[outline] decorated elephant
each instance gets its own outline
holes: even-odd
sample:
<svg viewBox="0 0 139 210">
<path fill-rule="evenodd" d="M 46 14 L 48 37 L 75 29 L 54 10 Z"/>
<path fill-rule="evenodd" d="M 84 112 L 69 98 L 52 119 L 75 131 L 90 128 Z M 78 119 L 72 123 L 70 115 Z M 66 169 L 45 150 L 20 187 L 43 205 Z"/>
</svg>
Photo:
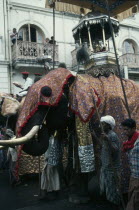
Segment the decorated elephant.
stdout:
<svg viewBox="0 0 139 210">
<path fill-rule="evenodd" d="M 73 145 L 76 145 L 75 153 L 78 153 L 78 157 L 80 165 L 80 172 L 86 176 L 86 174 L 95 170 L 95 163 L 93 139 L 91 133 L 92 128 L 97 132 L 99 123 L 95 108 L 94 101 L 98 109 L 100 116 L 109 115 L 113 116 L 116 122 L 116 126 L 115 131 L 118 135 L 122 143 L 125 139 L 125 137 L 120 123 L 126 118 L 128 118 L 128 114 L 122 89 L 119 77 L 112 72 L 108 75 L 99 74 L 96 78 L 91 75 L 87 74 L 78 75 L 74 76 L 68 69 L 60 68 L 50 72 L 44 77 L 33 85 L 28 92 L 23 106 L 17 122 L 16 131 L 18 138 L 10 141 L 1 141 L 0 145 L 22 145 L 19 151 L 17 167 L 17 174 L 20 170 L 20 166 L 23 162 L 23 158 L 26 153 L 33 155 L 41 155 L 47 150 L 50 136 L 54 135 L 55 131 L 62 132 L 67 128 L 70 135 L 74 129 L 75 137 L 72 138 L 77 142 Z M 139 122 L 138 118 L 139 114 L 139 85 L 132 81 L 123 78 L 123 82 L 126 94 L 131 115 L 132 118 L 136 120 L 137 124 L 137 128 L 139 128 Z M 126 156 L 123 153 L 121 158 L 122 166 L 122 187 L 127 186 L 128 170 L 128 164 Z M 123 188 L 123 192 L 127 189 Z M 39 138 L 39 141 L 35 140 Z"/>
</svg>

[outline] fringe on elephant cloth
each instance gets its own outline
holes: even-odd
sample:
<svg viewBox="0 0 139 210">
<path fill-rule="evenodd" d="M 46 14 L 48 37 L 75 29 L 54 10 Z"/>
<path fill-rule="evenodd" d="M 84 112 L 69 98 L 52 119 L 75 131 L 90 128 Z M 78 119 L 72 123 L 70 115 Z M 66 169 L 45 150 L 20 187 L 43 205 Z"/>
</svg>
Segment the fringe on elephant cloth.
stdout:
<svg viewBox="0 0 139 210">
<path fill-rule="evenodd" d="M 43 190 L 47 190 L 47 192 L 50 192 L 60 190 L 60 179 L 58 169 L 58 167 L 57 167 L 60 161 L 61 159 L 62 161 L 62 148 L 60 143 L 57 139 L 57 138 L 52 136 L 49 141 L 49 146 L 47 151 L 46 151 L 44 156 L 45 158 L 44 169 L 43 167 L 41 178 L 41 189 Z"/>
<path fill-rule="evenodd" d="M 76 130 L 78 142 L 78 153 L 80 165 L 81 172 L 84 173 L 91 172 L 95 170 L 95 160 L 93 144 L 92 139 L 91 133 L 89 127 L 89 122 L 86 123 L 82 122 L 78 116 L 76 116 Z"/>
<path fill-rule="evenodd" d="M 100 192 L 101 194 L 105 194 L 108 201 L 109 201 L 117 205 L 119 205 L 121 200 L 120 195 L 120 193 L 117 185 L 117 181 L 116 179 L 113 171 L 105 168 L 101 168 L 100 173 Z"/>
</svg>

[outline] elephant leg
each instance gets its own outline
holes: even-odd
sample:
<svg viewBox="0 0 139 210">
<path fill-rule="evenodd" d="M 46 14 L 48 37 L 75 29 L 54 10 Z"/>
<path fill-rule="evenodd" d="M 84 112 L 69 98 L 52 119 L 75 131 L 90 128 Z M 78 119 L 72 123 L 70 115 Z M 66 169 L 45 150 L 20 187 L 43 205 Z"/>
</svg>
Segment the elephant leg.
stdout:
<svg viewBox="0 0 139 210">
<path fill-rule="evenodd" d="M 71 194 L 69 196 L 69 202 L 76 204 L 81 204 L 88 203 L 90 199 L 88 193 L 88 173 L 82 173 L 77 175 L 76 176 L 76 177 L 74 181 L 76 184 L 77 185 L 73 185 L 71 190 Z"/>
<path fill-rule="evenodd" d="M 84 195 L 88 195 L 88 173 L 83 173 L 81 174 L 80 185 L 80 194 L 84 196 Z"/>
<path fill-rule="evenodd" d="M 80 190 L 79 195 L 80 203 L 88 203 L 90 199 L 89 197 L 88 190 L 88 173 L 83 173 L 79 176 L 81 177 L 80 180 Z"/>
</svg>

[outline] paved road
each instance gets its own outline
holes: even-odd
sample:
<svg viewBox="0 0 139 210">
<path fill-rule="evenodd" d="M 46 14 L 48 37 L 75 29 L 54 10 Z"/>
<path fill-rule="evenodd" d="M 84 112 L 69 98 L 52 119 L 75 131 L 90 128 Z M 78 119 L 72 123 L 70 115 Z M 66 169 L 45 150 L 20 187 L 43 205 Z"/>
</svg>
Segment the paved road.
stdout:
<svg viewBox="0 0 139 210">
<path fill-rule="evenodd" d="M 88 204 L 80 205 L 74 205 L 68 202 L 67 197 L 67 193 L 65 192 L 61 192 L 57 200 L 53 201 L 40 201 L 38 198 L 38 191 L 39 193 L 38 186 L 38 178 L 36 177 L 29 178 L 23 182 L 23 184 L 13 188 L 9 185 L 9 180 L 8 173 L 6 170 L 5 172 L 0 174 L 0 210 L 75 210 L 73 209 L 80 210 L 113 210 L 113 208 L 109 206 L 106 202 L 99 201 L 92 201 Z"/>
</svg>

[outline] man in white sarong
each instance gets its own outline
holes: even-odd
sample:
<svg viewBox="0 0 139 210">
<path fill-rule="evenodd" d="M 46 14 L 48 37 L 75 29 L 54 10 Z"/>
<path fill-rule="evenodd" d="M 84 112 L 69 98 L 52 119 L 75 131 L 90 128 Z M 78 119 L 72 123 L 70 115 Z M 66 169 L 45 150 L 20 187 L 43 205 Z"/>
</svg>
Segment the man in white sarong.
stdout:
<svg viewBox="0 0 139 210">
<path fill-rule="evenodd" d="M 62 150 L 61 145 L 57 139 L 57 138 L 52 136 L 49 141 L 49 145 L 48 149 L 45 153 L 45 162 L 44 167 L 42 172 L 41 181 L 41 188 L 42 192 L 41 199 L 45 199 L 44 198 L 51 200 L 56 198 L 57 194 L 57 193 L 60 189 L 60 178 L 58 169 L 58 165 L 62 156 Z"/>
</svg>

